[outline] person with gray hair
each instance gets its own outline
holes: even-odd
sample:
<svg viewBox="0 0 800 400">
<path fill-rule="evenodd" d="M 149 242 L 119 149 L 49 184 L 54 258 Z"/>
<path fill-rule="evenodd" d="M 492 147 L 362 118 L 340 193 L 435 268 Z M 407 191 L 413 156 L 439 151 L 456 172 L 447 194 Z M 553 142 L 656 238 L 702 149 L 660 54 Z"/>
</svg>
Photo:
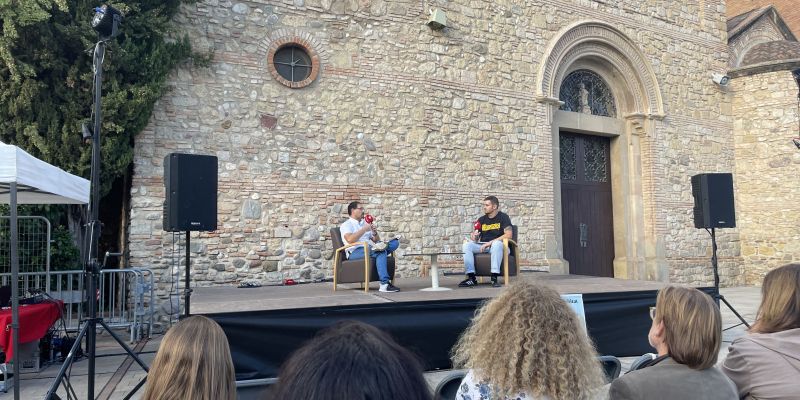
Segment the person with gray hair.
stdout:
<svg viewBox="0 0 800 400">
<path fill-rule="evenodd" d="M 719 308 L 710 296 L 696 289 L 669 285 L 658 292 L 655 308 L 651 308 L 652 323 L 648 336 L 649 343 L 657 350 L 658 356 L 643 367 L 616 379 L 610 385 L 609 396 L 610 400 L 631 400 L 638 399 L 669 400 L 680 399 L 693 400 L 727 400 L 737 398 L 736 390 L 732 382 L 718 369 L 714 367 L 722 341 L 721 318 Z"/>
</svg>

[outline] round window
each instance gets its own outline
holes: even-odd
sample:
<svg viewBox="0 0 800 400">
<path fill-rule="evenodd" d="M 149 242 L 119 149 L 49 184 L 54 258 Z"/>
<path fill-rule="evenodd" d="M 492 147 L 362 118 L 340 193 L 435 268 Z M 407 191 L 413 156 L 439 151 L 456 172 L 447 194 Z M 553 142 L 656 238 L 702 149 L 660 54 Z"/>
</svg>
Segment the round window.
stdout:
<svg viewBox="0 0 800 400">
<path fill-rule="evenodd" d="M 287 41 L 277 46 L 273 47 L 274 50 L 269 53 L 268 60 L 270 72 L 279 83 L 292 88 L 302 88 L 312 83 L 318 74 L 319 64 L 318 55 L 307 47 L 297 42 L 291 41 Z"/>
<path fill-rule="evenodd" d="M 280 49 L 275 53 L 274 60 L 275 69 L 283 78 L 292 82 L 299 82 L 305 80 L 310 76 L 312 67 L 310 56 L 301 47 L 294 45 L 289 45 Z"/>
</svg>

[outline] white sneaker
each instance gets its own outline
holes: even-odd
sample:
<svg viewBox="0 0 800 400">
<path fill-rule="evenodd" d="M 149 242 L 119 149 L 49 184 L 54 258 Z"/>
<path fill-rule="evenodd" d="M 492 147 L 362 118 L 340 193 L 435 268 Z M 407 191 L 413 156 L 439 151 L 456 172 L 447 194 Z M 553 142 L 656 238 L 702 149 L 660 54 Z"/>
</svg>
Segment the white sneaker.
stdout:
<svg viewBox="0 0 800 400">
<path fill-rule="evenodd" d="M 372 250 L 379 252 L 386 250 L 387 246 L 387 244 L 386 243 L 381 241 L 381 242 L 374 243 L 373 247 L 372 245 Z"/>
<path fill-rule="evenodd" d="M 387 284 L 381 284 L 379 290 L 379 292 L 398 292 L 401 290 L 400 289 L 390 283 L 385 283 Z"/>
</svg>

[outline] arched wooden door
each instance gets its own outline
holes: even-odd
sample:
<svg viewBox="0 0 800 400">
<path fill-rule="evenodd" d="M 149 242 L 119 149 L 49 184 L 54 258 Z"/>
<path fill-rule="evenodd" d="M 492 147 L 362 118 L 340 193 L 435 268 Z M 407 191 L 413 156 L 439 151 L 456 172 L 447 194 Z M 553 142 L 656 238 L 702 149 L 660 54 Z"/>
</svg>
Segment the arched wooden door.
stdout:
<svg viewBox="0 0 800 400">
<path fill-rule="evenodd" d="M 560 147 L 562 231 L 564 259 L 569 261 L 569 274 L 613 277 L 614 248 L 610 159 L 610 139 L 606 137 L 583 135 L 561 131 L 559 141 Z"/>
</svg>

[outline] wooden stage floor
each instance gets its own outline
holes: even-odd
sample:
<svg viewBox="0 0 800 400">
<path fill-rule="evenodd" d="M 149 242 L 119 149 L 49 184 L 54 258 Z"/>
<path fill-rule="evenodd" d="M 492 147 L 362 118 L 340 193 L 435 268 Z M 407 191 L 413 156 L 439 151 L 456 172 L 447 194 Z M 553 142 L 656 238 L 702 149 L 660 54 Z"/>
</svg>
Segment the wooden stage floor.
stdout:
<svg viewBox="0 0 800 400">
<path fill-rule="evenodd" d="M 419 290 L 431 286 L 431 278 L 397 278 L 394 283 L 402 290 L 396 293 L 378 293 L 378 282 L 373 282 L 368 293 L 364 292 L 358 284 L 339 284 L 335 293 L 332 282 L 311 283 L 288 286 L 266 286 L 254 288 L 239 288 L 230 286 L 208 287 L 198 287 L 193 289 L 190 306 L 192 314 L 209 314 L 254 311 L 296 309 L 335 306 L 359 305 L 398 302 L 450 300 L 490 298 L 496 295 L 503 288 L 492 288 L 488 282 L 488 278 L 484 278 L 485 283 L 473 288 L 458 288 L 457 285 L 464 277 L 451 275 L 439 278 L 439 285 L 453 290 L 432 292 Z M 512 279 L 533 279 L 545 282 L 553 287 L 560 293 L 597 293 L 657 290 L 668 284 L 661 282 L 628 280 L 609 278 L 574 275 L 551 275 L 547 273 L 531 272 Z"/>
</svg>

